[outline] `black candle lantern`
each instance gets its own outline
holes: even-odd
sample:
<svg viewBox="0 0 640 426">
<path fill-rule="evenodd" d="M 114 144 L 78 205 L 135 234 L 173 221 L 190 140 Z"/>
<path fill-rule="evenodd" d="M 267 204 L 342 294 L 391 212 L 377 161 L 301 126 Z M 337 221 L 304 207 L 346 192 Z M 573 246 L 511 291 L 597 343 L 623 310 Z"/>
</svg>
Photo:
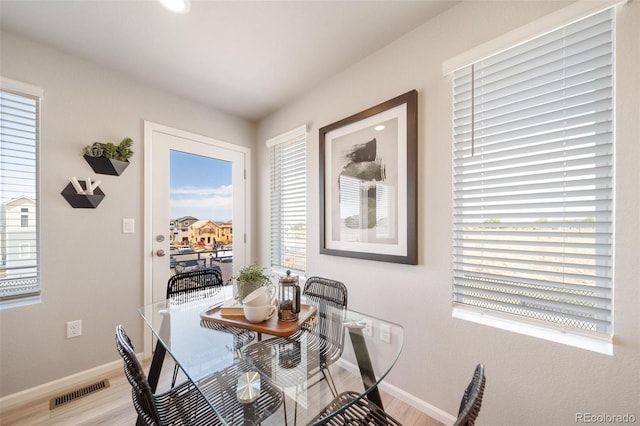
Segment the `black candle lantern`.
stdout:
<svg viewBox="0 0 640 426">
<path fill-rule="evenodd" d="M 286 276 L 280 278 L 278 318 L 282 321 L 297 321 L 300 310 L 300 288 L 298 284 L 298 276 L 291 276 L 290 270 L 286 270 Z"/>
</svg>

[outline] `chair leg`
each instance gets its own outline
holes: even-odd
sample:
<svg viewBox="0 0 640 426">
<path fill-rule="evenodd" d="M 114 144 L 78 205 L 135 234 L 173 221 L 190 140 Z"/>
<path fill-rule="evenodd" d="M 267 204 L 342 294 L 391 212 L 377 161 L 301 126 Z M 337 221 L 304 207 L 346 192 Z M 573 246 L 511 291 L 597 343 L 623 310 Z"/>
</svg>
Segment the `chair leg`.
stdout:
<svg viewBox="0 0 640 426">
<path fill-rule="evenodd" d="M 177 378 L 179 370 L 179 366 L 176 364 L 174 367 L 174 369 L 171 386 L 172 388 L 174 387 L 177 380 Z"/>
<path fill-rule="evenodd" d="M 287 414 L 286 401 L 286 393 L 283 388 L 282 392 L 283 400 L 283 409 L 285 426 L 289 425 L 288 424 Z"/>
<path fill-rule="evenodd" d="M 338 397 L 337 388 L 334 382 L 331 374 L 328 368 L 323 368 L 319 371 L 322 373 L 322 378 L 319 379 L 313 383 L 307 386 L 309 387 L 306 388 L 310 388 L 318 384 L 324 380 L 327 382 L 327 386 L 328 386 L 333 396 Z"/>
<path fill-rule="evenodd" d="M 337 388 L 331 374 L 330 370 L 327 368 L 322 368 L 321 371 L 334 397 L 338 397 Z"/>
<path fill-rule="evenodd" d="M 327 384 L 333 396 L 333 397 L 337 397 L 337 388 L 333 380 L 331 373 L 328 368 L 322 368 L 321 370 L 323 377 Z M 297 425 L 297 397 L 294 402 L 294 426 Z M 321 379 L 318 380 L 305 388 L 308 389 L 320 383 L 323 380 Z M 297 385 L 296 387 L 296 393 L 298 393 Z M 286 421 L 286 412 L 285 414 L 285 423 Z"/>
</svg>

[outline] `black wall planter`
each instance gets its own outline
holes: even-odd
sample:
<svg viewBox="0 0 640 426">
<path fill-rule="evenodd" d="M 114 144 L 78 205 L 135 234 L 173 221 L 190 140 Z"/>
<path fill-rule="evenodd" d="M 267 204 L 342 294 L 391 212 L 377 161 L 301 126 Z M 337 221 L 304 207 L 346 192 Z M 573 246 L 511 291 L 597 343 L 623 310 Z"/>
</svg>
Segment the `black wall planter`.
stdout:
<svg viewBox="0 0 640 426">
<path fill-rule="evenodd" d="M 85 154 L 84 153 L 84 157 L 94 171 L 95 172 L 100 174 L 115 175 L 121 175 L 129 164 L 129 160 L 122 161 L 114 159 L 110 159 L 105 157 L 92 157 Z"/>
<path fill-rule="evenodd" d="M 96 188 L 93 195 L 82 194 L 78 194 L 72 184 L 70 182 L 61 192 L 62 195 L 73 208 L 96 208 L 100 203 L 104 199 L 105 195 L 100 188 Z M 78 181 L 84 190 L 86 186 L 85 181 Z"/>
</svg>

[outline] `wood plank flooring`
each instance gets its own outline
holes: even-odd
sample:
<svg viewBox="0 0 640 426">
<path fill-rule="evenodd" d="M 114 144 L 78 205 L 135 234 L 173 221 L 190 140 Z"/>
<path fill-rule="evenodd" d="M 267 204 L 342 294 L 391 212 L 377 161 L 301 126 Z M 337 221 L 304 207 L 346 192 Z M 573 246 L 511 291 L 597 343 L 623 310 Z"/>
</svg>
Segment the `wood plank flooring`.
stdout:
<svg viewBox="0 0 640 426">
<path fill-rule="evenodd" d="M 131 395 L 131 388 L 122 371 L 115 372 L 109 378 L 110 386 L 74 401 L 62 405 L 50 411 L 48 401 L 32 405 L 28 407 L 22 407 L 0 414 L 0 425 L 7 426 L 90 426 L 104 425 L 109 426 L 130 426 L 135 425 L 137 416 L 132 404 Z M 408 405 L 382 392 L 383 403 L 387 412 L 404 424 L 410 426 L 443 426 L 443 424 Z M 164 364 L 158 390 L 169 389 L 173 368 L 172 360 L 168 358 Z M 269 425 L 284 425 L 284 421 L 281 408 L 278 413 L 267 420 Z M 339 372 L 334 372 L 334 378 L 338 384 L 341 380 Z M 292 409 L 287 405 L 290 417 Z M 185 376 L 181 375 L 179 380 L 183 380 Z M 303 424 L 300 418 L 297 424 Z M 289 424 L 293 419 L 289 417 Z M 148 372 L 148 363 L 145 368 Z"/>
</svg>

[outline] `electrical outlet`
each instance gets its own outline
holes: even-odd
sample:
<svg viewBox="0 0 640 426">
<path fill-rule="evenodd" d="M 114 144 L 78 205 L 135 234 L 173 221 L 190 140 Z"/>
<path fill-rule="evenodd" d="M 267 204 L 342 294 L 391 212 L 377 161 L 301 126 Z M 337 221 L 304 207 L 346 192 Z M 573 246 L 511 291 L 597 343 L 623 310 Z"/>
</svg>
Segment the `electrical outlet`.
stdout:
<svg viewBox="0 0 640 426">
<path fill-rule="evenodd" d="M 72 338 L 81 336 L 82 332 L 82 321 L 80 320 L 77 320 L 73 321 L 68 321 L 66 324 L 66 337 L 68 338 Z"/>
<path fill-rule="evenodd" d="M 387 324 L 380 323 L 379 326 L 379 338 L 382 342 L 391 343 L 391 326 Z"/>
<path fill-rule="evenodd" d="M 373 336 L 373 324 L 371 319 L 362 319 L 362 321 L 365 325 L 364 329 L 363 330 L 363 334 L 366 336 Z"/>
</svg>

